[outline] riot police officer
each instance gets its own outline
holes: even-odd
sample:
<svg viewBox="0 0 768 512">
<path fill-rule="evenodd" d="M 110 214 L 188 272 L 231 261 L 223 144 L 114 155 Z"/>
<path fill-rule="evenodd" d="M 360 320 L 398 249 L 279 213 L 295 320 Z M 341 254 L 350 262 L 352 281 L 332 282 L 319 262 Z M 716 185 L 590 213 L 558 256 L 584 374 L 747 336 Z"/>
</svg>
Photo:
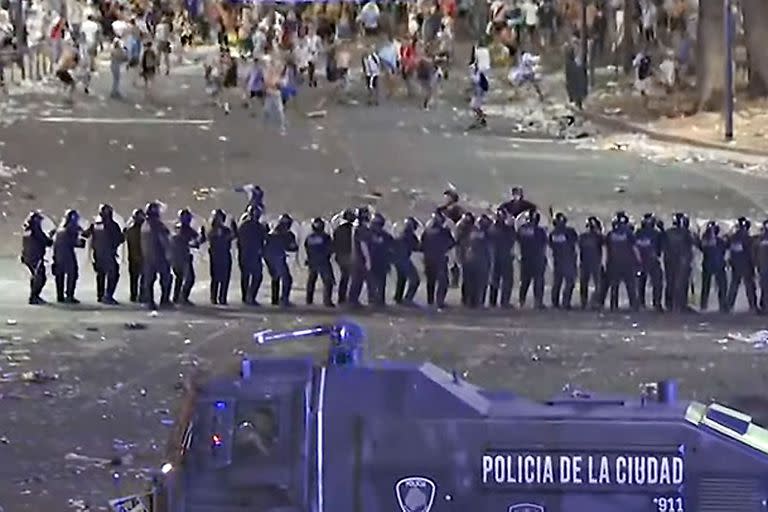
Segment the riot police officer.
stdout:
<svg viewBox="0 0 768 512">
<path fill-rule="evenodd" d="M 495 221 L 489 230 L 493 254 L 493 263 L 491 271 L 489 301 L 490 306 L 494 307 L 498 305 L 504 308 L 510 307 L 510 303 L 514 276 L 514 260 L 513 251 L 516 238 L 515 220 L 513 216 L 506 214 L 504 210 L 497 209 Z"/>
<path fill-rule="evenodd" d="M 92 261 L 94 270 L 96 274 L 96 284 L 97 302 L 113 305 L 117 304 L 114 295 L 119 278 L 119 269 L 117 249 L 125 240 L 122 230 L 114 218 L 114 212 L 112 206 L 108 204 L 102 204 L 99 208 L 99 217 L 84 231 L 83 236 L 90 239 Z"/>
<path fill-rule="evenodd" d="M 553 262 L 553 280 L 551 292 L 551 300 L 553 308 L 571 309 L 571 302 L 577 274 L 577 253 L 576 248 L 578 240 L 578 235 L 574 228 L 567 225 L 567 218 L 564 213 L 558 211 L 553 220 L 553 229 L 549 235 L 549 245 L 552 252 Z"/>
<path fill-rule="evenodd" d="M 479 308 L 484 307 L 490 276 L 490 270 L 492 266 L 492 245 L 489 230 L 493 222 L 488 215 L 483 214 L 478 219 L 475 226 L 470 229 L 467 238 L 464 267 L 465 271 L 464 280 L 467 295 L 465 305 L 471 308 Z"/>
<path fill-rule="evenodd" d="M 143 210 L 139 209 L 135 209 L 127 225 L 124 229 L 124 235 L 126 242 L 128 253 L 128 266 L 130 297 L 130 301 L 134 303 L 140 301 L 142 296 L 144 286 L 142 277 L 143 273 L 143 263 L 141 243 L 141 229 L 145 219 L 145 214 Z"/>
<path fill-rule="evenodd" d="M 727 292 L 726 261 L 727 244 L 725 239 L 720 236 L 720 228 L 716 221 L 710 221 L 706 226 L 704 233 L 697 241 L 697 245 L 703 256 L 701 270 L 702 274 L 700 304 L 700 310 L 705 311 L 708 307 L 712 279 L 714 277 L 717 288 L 720 313 L 728 311 Z"/>
<path fill-rule="evenodd" d="M 171 263 L 173 278 L 173 293 L 172 300 L 176 304 L 192 305 L 190 295 L 196 279 L 191 249 L 198 249 L 205 241 L 204 230 L 202 226 L 199 233 L 192 226 L 193 214 L 189 209 L 185 208 L 178 212 L 178 221 L 170 238 L 171 252 Z"/>
<path fill-rule="evenodd" d="M 390 271 L 393 260 L 394 252 L 394 240 L 392 236 L 385 228 L 386 224 L 386 220 L 381 213 L 374 214 L 370 224 L 369 250 L 370 252 L 370 276 L 368 282 L 369 290 L 369 294 L 372 299 L 370 302 L 377 306 L 386 306 L 386 293 L 387 277 Z"/>
<path fill-rule="evenodd" d="M 287 260 L 288 253 L 297 253 L 298 247 L 296 237 L 292 231 L 293 219 L 289 214 L 283 212 L 275 226 L 268 235 L 265 247 L 265 259 L 271 279 L 271 305 L 291 306 L 290 296 L 293 280 Z"/>
<path fill-rule="evenodd" d="M 356 219 L 355 211 L 351 209 L 346 209 L 342 215 L 342 222 L 333 230 L 333 251 L 334 257 L 339 268 L 338 299 L 338 304 L 344 304 L 347 300 L 349 288 L 349 282 L 352 266 L 352 238 L 354 223 Z"/>
<path fill-rule="evenodd" d="M 590 216 L 586 222 L 586 230 L 579 235 L 578 243 L 579 251 L 579 272 L 580 302 L 581 308 L 585 309 L 590 302 L 589 297 L 589 290 L 590 282 L 593 286 L 594 290 L 591 302 L 596 303 L 603 287 L 602 280 L 604 272 L 603 261 L 604 234 L 601 221 L 596 216 Z"/>
<path fill-rule="evenodd" d="M 85 247 L 85 240 L 82 236 L 83 232 L 79 224 L 80 216 L 76 210 L 71 209 L 66 212 L 59 227 L 55 233 L 53 241 L 53 262 L 52 271 L 55 277 L 57 296 L 57 302 L 73 304 L 77 304 L 81 302 L 75 298 L 75 292 L 77 281 L 79 277 L 79 266 L 74 249 Z"/>
<path fill-rule="evenodd" d="M 764 220 L 762 225 L 760 234 L 758 236 L 755 243 L 756 257 L 756 262 L 759 274 L 759 284 L 760 290 L 759 309 L 761 313 L 768 313 L 768 220 Z"/>
<path fill-rule="evenodd" d="M 30 213 L 25 222 L 23 228 L 22 249 L 20 259 L 22 263 L 26 266 L 30 274 L 30 290 L 28 302 L 31 305 L 45 304 L 44 299 L 40 296 L 47 280 L 45 265 L 45 255 L 47 248 L 53 246 L 53 241 L 43 230 L 42 225 L 43 217 L 41 213 L 35 211 Z"/>
<path fill-rule="evenodd" d="M 445 219 L 449 220 L 457 225 L 465 212 L 464 207 L 459 204 L 460 198 L 456 190 L 452 189 L 448 189 L 443 192 L 444 203 L 435 210 L 443 215 Z M 458 255 L 456 255 L 456 261 L 453 261 L 449 269 L 450 277 L 450 281 L 449 285 L 454 288 L 458 288 L 459 286 L 461 273 L 460 268 L 460 263 L 458 260 Z"/>
<path fill-rule="evenodd" d="M 666 293 L 665 300 L 669 302 L 668 307 L 681 312 L 689 312 L 690 308 L 688 304 L 688 292 L 691 281 L 693 250 L 695 240 L 690 230 L 690 220 L 686 214 L 679 212 L 673 215 L 672 227 L 665 231 L 663 241 L 664 267 L 666 282 Z"/>
<path fill-rule="evenodd" d="M 472 285 L 471 280 L 471 273 L 465 269 L 466 265 L 466 255 L 469 243 L 469 236 L 475 228 L 476 218 L 471 212 L 466 210 L 456 225 L 455 232 L 455 238 L 456 242 L 455 253 L 456 261 L 460 268 L 461 282 L 461 303 L 467 306 L 470 295 L 469 289 Z"/>
<path fill-rule="evenodd" d="M 518 230 L 518 240 L 520 248 L 520 280 L 519 299 L 520 307 L 524 307 L 531 283 L 533 288 L 535 307 L 542 310 L 545 306 L 543 301 L 545 272 L 547 265 L 546 250 L 548 238 L 546 230 L 539 225 L 541 218 L 540 213 L 536 210 L 528 210 L 527 220 Z"/>
<path fill-rule="evenodd" d="M 171 307 L 171 289 L 172 281 L 169 257 L 170 253 L 170 232 L 161 218 L 161 205 L 157 202 L 150 202 L 145 209 L 145 220 L 141 227 L 141 241 L 144 289 L 143 296 L 148 308 L 155 310 L 158 306 L 154 299 L 154 291 L 155 283 L 159 278 L 161 291 L 160 306 L 165 307 Z"/>
<path fill-rule="evenodd" d="M 210 229 L 207 233 L 203 232 L 208 242 L 210 278 L 210 303 L 216 305 L 228 305 L 228 291 L 231 279 L 232 261 L 232 243 L 234 239 L 234 231 L 226 225 L 227 215 L 223 209 L 217 209 L 211 212 Z"/>
<path fill-rule="evenodd" d="M 728 292 L 727 303 L 729 311 L 734 307 L 740 286 L 743 282 L 748 301 L 749 309 L 753 312 L 757 311 L 757 301 L 754 277 L 755 269 L 753 239 L 750 234 L 751 223 L 746 217 L 740 217 L 737 221 L 734 232 L 726 238 L 726 242 L 731 270 L 731 277 Z"/>
<path fill-rule="evenodd" d="M 243 304 L 258 306 L 257 296 L 263 279 L 263 262 L 264 248 L 269 231 L 268 227 L 261 221 L 262 209 L 254 204 L 249 204 L 240 218 L 237 227 L 236 234 L 238 253 L 238 261 L 241 277 L 241 296 Z"/>
<path fill-rule="evenodd" d="M 645 213 L 641 222 L 641 226 L 634 237 L 640 261 L 640 270 L 638 278 L 638 290 L 639 306 L 644 309 L 646 305 L 646 285 L 649 278 L 651 282 L 653 307 L 657 312 L 662 312 L 662 291 L 663 283 L 660 259 L 662 250 L 663 233 L 659 230 L 657 221 L 653 213 Z"/>
<path fill-rule="evenodd" d="M 323 281 L 323 302 L 326 307 L 334 307 L 332 300 L 334 277 L 331 259 L 333 248 L 333 239 L 325 230 L 325 222 L 322 218 L 318 217 L 312 220 L 311 227 L 312 231 L 306 238 L 304 244 L 307 257 L 306 263 L 309 269 L 306 287 L 306 302 L 309 306 L 314 303 L 314 294 L 318 277 Z"/>
<path fill-rule="evenodd" d="M 448 285 L 448 252 L 457 244 L 450 230 L 445 225 L 445 217 L 440 212 L 435 212 L 423 231 L 421 239 L 421 245 L 424 258 L 424 266 L 426 283 L 427 303 L 431 306 L 436 305 L 439 310 L 444 308 Z"/>
<path fill-rule="evenodd" d="M 359 300 L 364 284 L 367 289 L 369 304 L 374 302 L 373 288 L 370 281 L 371 262 L 370 245 L 371 232 L 370 231 L 370 210 L 366 207 L 359 207 L 356 213 L 356 220 L 352 235 L 352 251 L 351 264 L 352 262 L 348 299 L 351 306 L 360 306 Z"/>
<path fill-rule="evenodd" d="M 607 294 L 610 290 L 610 308 L 613 312 L 618 309 L 619 297 L 619 287 L 623 282 L 631 309 L 635 311 L 639 308 L 636 287 L 636 273 L 639 260 L 639 256 L 635 242 L 635 236 L 628 218 L 624 212 L 617 212 L 612 222 L 612 229 L 606 236 L 607 257 L 606 274 L 599 302 L 602 307 Z"/>
<path fill-rule="evenodd" d="M 416 294 L 420 284 L 420 277 L 411 257 L 414 252 L 421 252 L 421 243 L 416 233 L 418 226 L 418 221 L 413 217 L 408 217 L 404 220 L 402 230 L 394 239 L 394 246 L 393 257 L 396 274 L 396 282 L 394 300 L 396 304 L 412 305 Z"/>
</svg>

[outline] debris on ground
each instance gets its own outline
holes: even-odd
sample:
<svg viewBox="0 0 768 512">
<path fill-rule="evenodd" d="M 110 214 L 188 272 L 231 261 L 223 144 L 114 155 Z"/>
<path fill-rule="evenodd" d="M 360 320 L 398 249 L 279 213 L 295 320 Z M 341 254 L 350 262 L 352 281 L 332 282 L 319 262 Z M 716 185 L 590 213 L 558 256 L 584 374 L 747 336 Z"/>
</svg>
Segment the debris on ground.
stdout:
<svg viewBox="0 0 768 512">
<path fill-rule="evenodd" d="M 749 334 L 744 334 L 740 332 L 729 333 L 723 338 L 716 340 L 717 343 L 722 344 L 726 344 L 731 341 L 742 342 L 742 343 L 751 344 L 753 348 L 761 349 L 768 347 L 768 330 L 759 330 Z"/>
<path fill-rule="evenodd" d="M 485 109 L 486 115 L 502 117 L 511 121 L 515 124 L 514 131 L 519 134 L 549 137 L 568 140 L 589 138 L 597 135 L 597 129 L 590 123 L 574 113 L 571 107 L 564 103 L 550 102 L 542 102 L 536 98 L 530 98 L 506 104 L 489 104 Z"/>
</svg>

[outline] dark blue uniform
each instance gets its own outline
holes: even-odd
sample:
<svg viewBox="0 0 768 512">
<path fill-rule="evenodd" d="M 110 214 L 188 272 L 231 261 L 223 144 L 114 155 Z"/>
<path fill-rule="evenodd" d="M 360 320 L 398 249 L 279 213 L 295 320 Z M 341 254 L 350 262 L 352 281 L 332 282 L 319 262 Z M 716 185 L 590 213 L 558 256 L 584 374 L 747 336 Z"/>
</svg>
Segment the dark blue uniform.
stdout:
<svg viewBox="0 0 768 512">
<path fill-rule="evenodd" d="M 603 264 L 603 249 L 605 241 L 602 233 L 596 230 L 589 230 L 580 234 L 578 239 L 579 255 L 579 270 L 580 304 L 582 309 L 585 309 L 590 303 L 595 304 L 601 292 L 604 271 Z M 590 282 L 594 288 L 592 299 L 590 300 L 589 292 Z"/>
<path fill-rule="evenodd" d="M 360 297 L 364 284 L 367 289 L 368 299 L 368 303 L 371 304 L 375 302 L 374 295 L 375 285 L 371 281 L 371 262 L 369 259 L 371 255 L 371 231 L 367 222 L 360 222 L 354 228 L 352 234 L 351 272 L 348 296 L 348 300 L 351 305 L 356 306 L 360 305 Z"/>
<path fill-rule="evenodd" d="M 714 278 L 717 287 L 719 308 L 722 313 L 728 310 L 727 292 L 726 259 L 727 241 L 712 230 L 707 230 L 704 234 L 698 241 L 698 246 L 702 253 L 702 275 L 700 305 L 700 310 L 705 311 L 708 307 L 712 279 Z"/>
<path fill-rule="evenodd" d="M 489 302 L 491 306 L 509 307 L 514 279 L 514 258 L 513 251 L 516 238 L 514 223 L 508 223 L 503 219 L 497 219 L 491 227 L 489 231 L 493 249 L 493 263 L 490 280 Z"/>
<path fill-rule="evenodd" d="M 659 312 L 662 308 L 663 279 L 660 259 L 662 251 L 662 245 L 663 233 L 654 226 L 643 226 L 637 232 L 635 236 L 635 246 L 639 255 L 640 261 L 640 266 L 638 280 L 638 291 L 639 305 L 644 308 L 646 305 L 646 288 L 647 282 L 650 278 L 652 291 L 652 303 L 654 308 Z"/>
<path fill-rule="evenodd" d="M 318 277 L 322 280 L 323 286 L 323 302 L 326 307 L 333 307 L 332 297 L 334 282 L 334 275 L 331 261 L 331 257 L 333 253 L 333 240 L 330 235 L 322 231 L 319 232 L 313 232 L 306 237 L 304 244 L 307 257 L 307 265 L 309 270 L 307 279 L 306 292 L 306 304 L 311 305 L 314 301 L 314 294 Z"/>
<path fill-rule="evenodd" d="M 456 244 L 455 239 L 448 228 L 433 219 L 427 225 L 422 234 L 421 245 L 424 258 L 424 265 L 426 284 L 427 302 L 430 306 L 435 305 L 439 308 L 444 308 L 448 285 L 448 253 Z"/>
<path fill-rule="evenodd" d="M 404 229 L 394 240 L 394 247 L 393 256 L 396 273 L 396 284 L 394 298 L 395 303 L 400 304 L 404 303 L 408 304 L 412 303 L 420 284 L 420 278 L 417 270 L 412 260 L 412 253 L 421 251 L 421 244 L 414 230 L 412 229 Z"/>
<path fill-rule="evenodd" d="M 177 223 L 170 239 L 171 251 L 171 264 L 173 276 L 173 302 L 179 304 L 190 304 L 190 295 L 196 279 L 193 262 L 192 248 L 198 248 L 204 242 L 204 238 L 188 224 L 181 223 Z"/>
<path fill-rule="evenodd" d="M 290 296 L 293 280 L 287 260 L 288 253 L 295 253 L 299 250 L 295 234 L 288 228 L 283 228 L 279 223 L 268 235 L 265 247 L 265 258 L 271 279 L 271 304 L 276 305 L 290 306 Z"/>
<path fill-rule="evenodd" d="M 79 266 L 74 249 L 85 247 L 85 240 L 82 236 L 82 230 L 76 222 L 70 222 L 59 228 L 55 233 L 53 240 L 53 259 L 52 272 L 55 278 L 58 302 L 66 302 L 75 304 L 79 302 L 74 296 L 79 273 Z"/>
<path fill-rule="evenodd" d="M 762 313 L 768 312 L 768 231 L 764 227 L 762 234 L 755 239 L 756 264 L 758 269 L 760 293 L 759 308 Z"/>
<path fill-rule="evenodd" d="M 467 235 L 467 243 L 464 258 L 464 267 L 465 271 L 464 280 L 466 284 L 466 306 L 473 308 L 484 307 L 493 260 L 492 243 L 488 230 L 478 226 L 472 226 Z"/>
<path fill-rule="evenodd" d="M 556 308 L 562 307 L 570 310 L 577 272 L 577 249 L 578 235 L 574 228 L 563 225 L 557 225 L 549 235 L 549 244 L 552 252 L 553 262 L 553 280 L 551 292 L 552 306 Z"/>
<path fill-rule="evenodd" d="M 387 277 L 391 269 L 394 258 L 394 239 L 391 234 L 383 229 L 370 228 L 368 245 L 371 259 L 368 284 L 369 290 L 369 302 L 378 306 L 384 306 L 386 303 L 386 293 Z"/>
<path fill-rule="evenodd" d="M 521 308 L 525 304 L 529 289 L 532 283 L 535 307 L 540 309 L 544 307 L 543 299 L 544 289 L 544 276 L 547 265 L 546 249 L 548 242 L 547 232 L 543 227 L 531 222 L 525 222 L 518 230 L 518 239 L 520 250 L 520 281 L 519 300 Z"/>
<path fill-rule="evenodd" d="M 119 247 L 125 240 L 122 230 L 118 224 L 112 218 L 106 217 L 93 222 L 84 233 L 84 237 L 91 239 L 91 254 L 93 267 L 96 274 L 96 286 L 97 302 L 115 303 L 114 295 L 119 279 L 119 265 L 117 259 L 117 251 Z"/>
<path fill-rule="evenodd" d="M 750 310 L 757 311 L 757 302 L 755 282 L 755 275 L 754 248 L 753 239 L 750 235 L 748 230 L 740 229 L 725 239 L 729 256 L 729 261 L 732 273 L 727 298 L 728 309 L 732 310 L 735 304 L 740 286 L 743 282 Z"/>
<path fill-rule="evenodd" d="M 24 227 L 22 242 L 22 249 L 20 259 L 29 271 L 30 275 L 30 285 L 29 304 L 40 304 L 44 302 L 40 295 L 47 281 L 45 265 L 45 255 L 47 248 L 53 245 L 53 241 L 43 230 L 41 225 L 42 217 L 37 214 L 33 214 L 28 220 Z"/>
<path fill-rule="evenodd" d="M 172 281 L 169 257 L 171 252 L 170 247 L 170 232 L 163 222 L 158 218 L 148 217 L 141 227 L 141 242 L 143 265 L 143 273 L 144 289 L 143 298 L 150 308 L 155 308 L 154 293 L 155 283 L 159 278 L 161 290 L 161 305 L 167 306 L 171 304 L 171 289 Z"/>
<path fill-rule="evenodd" d="M 635 236 L 630 226 L 622 223 L 615 226 L 606 237 L 607 256 L 606 277 L 601 295 L 600 305 L 604 304 L 606 295 L 610 290 L 610 310 L 617 310 L 619 301 L 619 286 L 623 283 L 632 309 L 637 310 L 639 306 L 637 298 L 636 285 L 636 276 L 638 265 L 638 261 L 635 244 Z"/>
<path fill-rule="evenodd" d="M 266 225 L 253 215 L 246 213 L 241 216 L 237 229 L 238 262 L 241 275 L 241 299 L 244 304 L 258 305 L 257 297 L 263 278 L 263 261 L 264 249 L 269 231 Z"/>
<path fill-rule="evenodd" d="M 333 232 L 333 248 L 334 258 L 339 268 L 338 299 L 339 304 L 346 303 L 349 290 L 349 283 L 352 267 L 352 241 L 354 225 L 352 221 L 347 220 L 341 223 Z"/>
<path fill-rule="evenodd" d="M 144 222 L 144 214 L 142 210 L 136 210 L 124 230 L 124 235 L 127 247 L 130 298 L 130 302 L 136 302 L 143 301 L 142 297 L 144 288 L 143 279 L 143 259 L 141 245 L 141 229 Z"/>
<path fill-rule="evenodd" d="M 694 239 L 693 235 L 686 226 L 674 226 L 665 231 L 663 242 L 664 268 L 666 281 L 665 294 L 666 308 L 678 311 L 688 311 L 688 292 L 691 281 Z"/>
</svg>

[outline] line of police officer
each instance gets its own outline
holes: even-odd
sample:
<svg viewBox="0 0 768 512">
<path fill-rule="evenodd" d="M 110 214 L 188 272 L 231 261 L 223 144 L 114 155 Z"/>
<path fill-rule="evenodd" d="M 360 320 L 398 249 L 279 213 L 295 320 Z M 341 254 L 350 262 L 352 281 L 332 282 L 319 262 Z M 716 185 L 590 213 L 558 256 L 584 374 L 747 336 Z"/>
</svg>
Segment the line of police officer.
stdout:
<svg viewBox="0 0 768 512">
<path fill-rule="evenodd" d="M 601 308 L 609 295 L 611 309 L 618 309 L 619 287 L 624 285 L 632 309 L 645 308 L 646 286 L 650 284 L 653 308 L 659 310 L 690 311 L 688 301 L 695 247 L 703 253 L 700 309 L 706 310 L 713 278 L 717 287 L 720 311 L 731 311 L 743 283 L 751 311 L 766 310 L 768 293 L 768 220 L 757 238 L 750 235 L 750 221 L 740 217 L 733 232 L 723 236 L 716 222 L 710 222 L 701 235 L 691 231 L 688 216 L 676 213 L 668 230 L 653 214 L 645 214 L 636 230 L 625 213 L 618 211 L 607 234 L 598 218 L 590 217 L 582 234 L 570 226 L 564 213 L 554 215 L 550 232 L 541 226 L 541 216 L 535 205 L 525 200 L 521 188 L 514 188 L 511 200 L 499 206 L 494 219 L 484 214 L 477 217 L 459 206 L 456 191 L 445 191 L 446 203 L 436 210 L 418 237 L 419 221 L 409 216 L 395 236 L 386 230 L 386 218 L 365 208 L 344 210 L 341 223 L 329 234 L 322 218 L 313 219 L 311 232 L 304 241 L 307 268 L 306 302 L 312 305 L 318 278 L 323 282 L 323 305 L 333 307 L 334 259 L 339 269 L 337 303 L 359 306 L 363 286 L 370 305 L 385 306 L 387 277 L 394 266 L 396 277 L 394 302 L 411 306 L 421 281 L 411 255 L 420 251 L 423 257 L 428 305 L 444 308 L 449 285 L 460 286 L 462 305 L 472 308 L 489 306 L 511 307 L 515 245 L 519 245 L 520 265 L 519 304 L 524 305 L 532 285 L 535 308 L 544 308 L 544 283 L 549 253 L 552 259 L 551 305 L 556 308 L 570 309 L 577 279 L 579 283 L 581 308 Z M 290 215 L 284 213 L 272 228 L 262 221 L 263 191 L 257 187 L 240 219 L 226 226 L 226 212 L 214 210 L 208 228 L 193 229 L 191 211 L 181 209 L 173 232 L 162 222 L 159 202 L 149 203 L 144 210 L 135 210 L 125 230 L 120 228 L 109 205 L 101 205 L 98 218 L 83 230 L 76 210 L 68 210 L 55 233 L 44 233 L 41 214 L 33 211 L 25 224 L 21 260 L 31 272 L 29 304 L 43 304 L 41 293 L 46 281 L 45 250 L 52 245 L 57 302 L 78 303 L 75 294 L 79 266 L 75 253 L 90 237 L 92 261 L 96 276 L 98 302 L 115 305 L 114 293 L 119 279 L 118 247 L 127 243 L 130 299 L 156 309 L 155 284 L 160 284 L 159 306 L 191 305 L 189 297 L 196 278 L 191 250 L 207 242 L 210 262 L 210 302 L 226 305 L 232 269 L 232 243 L 237 244 L 242 302 L 256 306 L 265 262 L 271 279 L 271 304 L 289 306 L 293 278 L 286 258 L 299 250 Z M 758 268 L 761 299 L 758 306 L 754 269 Z M 455 231 L 446 226 L 447 218 L 455 222 Z M 456 263 L 448 264 L 453 253 Z"/>
</svg>

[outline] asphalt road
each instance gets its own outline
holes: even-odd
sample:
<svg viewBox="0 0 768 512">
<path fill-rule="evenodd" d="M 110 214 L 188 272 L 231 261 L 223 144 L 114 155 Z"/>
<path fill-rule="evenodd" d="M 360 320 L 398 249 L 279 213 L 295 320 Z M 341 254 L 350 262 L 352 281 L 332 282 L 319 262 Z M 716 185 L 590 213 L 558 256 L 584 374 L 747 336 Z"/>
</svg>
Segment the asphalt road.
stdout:
<svg viewBox="0 0 768 512">
<path fill-rule="evenodd" d="M 114 309 L 93 306 L 93 275 L 84 264 L 79 308 L 27 308 L 25 273 L 17 262 L 19 227 L 29 209 L 41 208 L 55 218 L 71 206 L 89 214 L 106 200 L 124 215 L 158 197 L 168 205 L 168 221 L 177 209 L 188 206 L 203 217 L 216 207 L 239 212 L 245 198 L 231 189 L 245 183 L 260 183 L 266 190 L 269 215 L 290 211 L 297 219 L 331 215 L 346 206 L 369 202 L 393 219 L 415 213 L 426 217 L 450 182 L 478 210 L 501 201 L 511 185 L 522 185 L 533 200 L 565 210 L 579 225 L 589 213 L 606 218 L 619 208 L 639 215 L 650 209 L 665 215 L 683 209 L 698 218 L 731 218 L 743 214 L 755 216 L 767 210 L 768 190 L 762 179 L 713 166 L 658 165 L 624 153 L 580 151 L 566 142 L 511 138 L 513 121 L 493 118 L 490 132 L 464 134 L 467 121 L 455 88 L 429 113 L 399 98 L 376 107 L 327 105 L 328 117 L 308 121 L 301 112 L 315 110 L 323 91 L 300 98 L 298 108 L 289 114 L 289 133 L 284 138 L 237 107 L 229 117 L 205 104 L 200 69 L 190 65 L 159 85 L 155 105 L 136 108 L 142 95 L 129 88 L 129 101 L 113 104 L 94 97 L 81 100 L 70 110 L 48 93 L 17 96 L 0 111 L 0 159 L 8 166 L 23 166 L 22 171 L 3 178 L 0 261 L 0 303 L 7 321 L 0 334 L 0 404 L 0 460 L 14 462 L 0 464 L 0 505 L 10 512 L 66 508 L 69 500 L 83 499 L 99 510 L 108 496 L 127 493 L 143 485 L 142 469 L 161 464 L 162 448 L 178 394 L 177 383 L 196 367 L 222 372 L 235 367 L 239 351 L 250 350 L 250 334 L 255 330 L 316 323 L 327 318 L 324 311 L 299 308 L 291 312 L 206 308 L 150 316 L 126 306 Z M 765 353 L 742 342 L 717 343 L 730 331 L 752 332 L 762 327 L 762 319 L 744 315 L 675 316 L 534 312 L 468 314 L 453 309 L 443 314 L 396 309 L 381 313 L 362 313 L 360 319 L 369 331 L 371 357 L 430 361 L 459 370 L 478 384 L 507 387 L 541 398 L 567 385 L 635 393 L 641 383 L 676 375 L 686 395 L 706 401 L 714 397 L 768 420 L 768 407 L 754 390 L 765 387 Z M 104 468 L 65 459 L 68 453 L 110 458 L 115 454 L 115 438 L 130 444 L 131 464 Z M 15 382 L 18 372 L 39 369 L 60 375 L 44 385 Z M 203 303 L 206 293 L 203 271 L 194 298 Z M 302 343 L 281 350 L 292 353 L 313 348 Z M 128 329 L 125 322 L 138 322 L 147 329 Z M 297 293 L 302 293 L 302 275 L 297 272 Z M 104 83 L 97 81 L 97 94 L 104 92 Z M 117 298 L 125 300 L 125 285 Z"/>
</svg>

